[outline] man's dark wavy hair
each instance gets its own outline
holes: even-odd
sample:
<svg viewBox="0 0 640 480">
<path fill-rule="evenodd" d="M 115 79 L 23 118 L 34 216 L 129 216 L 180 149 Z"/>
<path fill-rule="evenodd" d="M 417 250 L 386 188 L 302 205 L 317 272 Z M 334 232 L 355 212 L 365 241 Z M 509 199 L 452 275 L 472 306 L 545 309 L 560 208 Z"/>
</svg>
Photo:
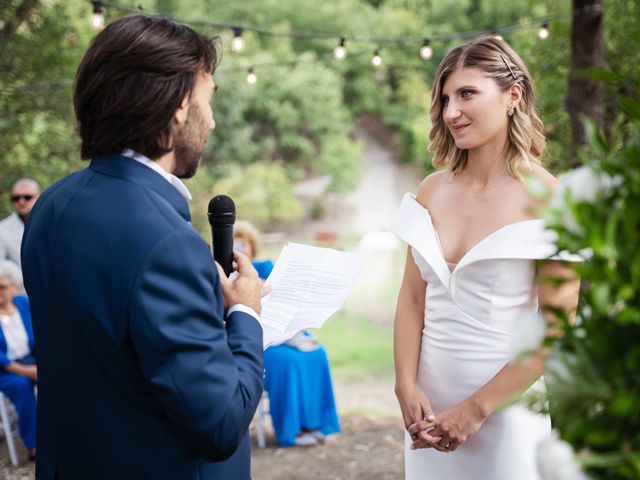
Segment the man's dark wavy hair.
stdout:
<svg viewBox="0 0 640 480">
<path fill-rule="evenodd" d="M 81 155 L 84 160 L 104 153 L 117 153 L 129 148 L 154 160 L 171 151 L 171 129 L 173 116 L 185 97 L 191 94 L 199 73 L 214 73 L 219 61 L 218 38 L 208 38 L 183 25 L 178 24 L 164 17 L 129 16 L 114 21 L 95 37 L 80 64 L 75 79 L 74 104 L 81 144 Z"/>
</svg>

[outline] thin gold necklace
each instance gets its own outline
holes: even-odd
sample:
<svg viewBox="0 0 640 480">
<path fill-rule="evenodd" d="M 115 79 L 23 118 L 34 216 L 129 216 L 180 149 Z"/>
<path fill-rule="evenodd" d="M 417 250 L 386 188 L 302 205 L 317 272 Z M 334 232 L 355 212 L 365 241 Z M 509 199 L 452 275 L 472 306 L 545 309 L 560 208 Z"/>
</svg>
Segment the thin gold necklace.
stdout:
<svg viewBox="0 0 640 480">
<path fill-rule="evenodd" d="M 473 194 L 475 199 L 477 199 L 484 193 L 492 188 L 496 187 L 497 186 L 503 182 L 509 175 L 505 174 L 498 182 L 495 182 L 492 186 L 488 183 L 483 187 L 480 190 L 476 191 L 472 188 L 470 179 L 466 177 L 466 181 L 469 187 L 469 189 Z"/>
</svg>

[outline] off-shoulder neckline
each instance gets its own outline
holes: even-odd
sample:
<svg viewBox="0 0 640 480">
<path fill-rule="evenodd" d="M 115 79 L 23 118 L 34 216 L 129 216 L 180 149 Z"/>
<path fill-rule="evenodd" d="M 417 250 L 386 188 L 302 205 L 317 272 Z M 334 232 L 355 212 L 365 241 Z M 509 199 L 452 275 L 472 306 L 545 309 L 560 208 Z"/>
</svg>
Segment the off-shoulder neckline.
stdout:
<svg viewBox="0 0 640 480">
<path fill-rule="evenodd" d="M 544 220 L 539 218 L 533 219 L 522 220 L 505 224 L 485 236 L 468 249 L 457 262 L 448 262 L 444 255 L 444 251 L 440 240 L 440 236 L 432 220 L 428 209 L 418 202 L 414 194 L 407 194 L 413 201 L 416 205 L 426 213 L 429 225 L 431 228 L 439 245 L 439 255 L 446 265 L 455 263 L 454 269 L 449 273 L 452 274 L 458 270 L 459 265 L 464 265 L 465 261 L 473 252 L 492 239 L 507 230 L 528 224 L 535 223 L 544 223 Z"/>
</svg>

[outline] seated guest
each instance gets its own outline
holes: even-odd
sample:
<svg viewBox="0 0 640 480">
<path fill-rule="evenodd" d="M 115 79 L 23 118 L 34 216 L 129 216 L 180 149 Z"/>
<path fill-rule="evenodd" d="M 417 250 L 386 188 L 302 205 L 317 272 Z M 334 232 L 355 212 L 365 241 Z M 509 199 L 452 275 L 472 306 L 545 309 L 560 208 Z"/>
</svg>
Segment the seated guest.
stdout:
<svg viewBox="0 0 640 480">
<path fill-rule="evenodd" d="M 34 385 L 37 380 L 37 369 L 33 355 L 34 341 L 28 297 L 16 295 L 22 288 L 22 276 L 19 267 L 13 262 L 0 259 L 0 391 L 11 400 L 17 412 L 20 435 L 31 459 L 35 457 L 36 417 L 36 401 L 34 389 Z"/>
<path fill-rule="evenodd" d="M 269 396 L 270 413 L 275 432 L 276 439 L 281 446 L 311 446 L 323 441 L 326 435 L 339 432 L 340 428 L 333 392 L 328 359 L 326 351 L 309 332 L 301 332 L 288 341 L 268 348 L 264 355 L 265 377 L 265 388 Z M 249 222 L 237 221 L 234 228 L 234 249 L 243 252 L 251 259 L 260 277 L 264 280 L 269 276 L 274 265 L 271 260 L 256 260 L 259 249 L 259 233 Z"/>
</svg>

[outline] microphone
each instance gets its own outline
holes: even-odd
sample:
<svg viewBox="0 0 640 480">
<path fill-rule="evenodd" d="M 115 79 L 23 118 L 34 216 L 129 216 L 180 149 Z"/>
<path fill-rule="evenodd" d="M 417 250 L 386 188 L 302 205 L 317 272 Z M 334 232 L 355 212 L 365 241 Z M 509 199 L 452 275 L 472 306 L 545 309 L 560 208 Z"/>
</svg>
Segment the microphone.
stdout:
<svg viewBox="0 0 640 480">
<path fill-rule="evenodd" d="M 229 196 L 223 195 L 217 195 L 212 198 L 208 205 L 208 218 L 212 231 L 212 243 L 214 258 L 222 267 L 228 278 L 232 271 L 233 253 L 233 228 L 236 218 L 236 211 L 234 202 Z"/>
</svg>

